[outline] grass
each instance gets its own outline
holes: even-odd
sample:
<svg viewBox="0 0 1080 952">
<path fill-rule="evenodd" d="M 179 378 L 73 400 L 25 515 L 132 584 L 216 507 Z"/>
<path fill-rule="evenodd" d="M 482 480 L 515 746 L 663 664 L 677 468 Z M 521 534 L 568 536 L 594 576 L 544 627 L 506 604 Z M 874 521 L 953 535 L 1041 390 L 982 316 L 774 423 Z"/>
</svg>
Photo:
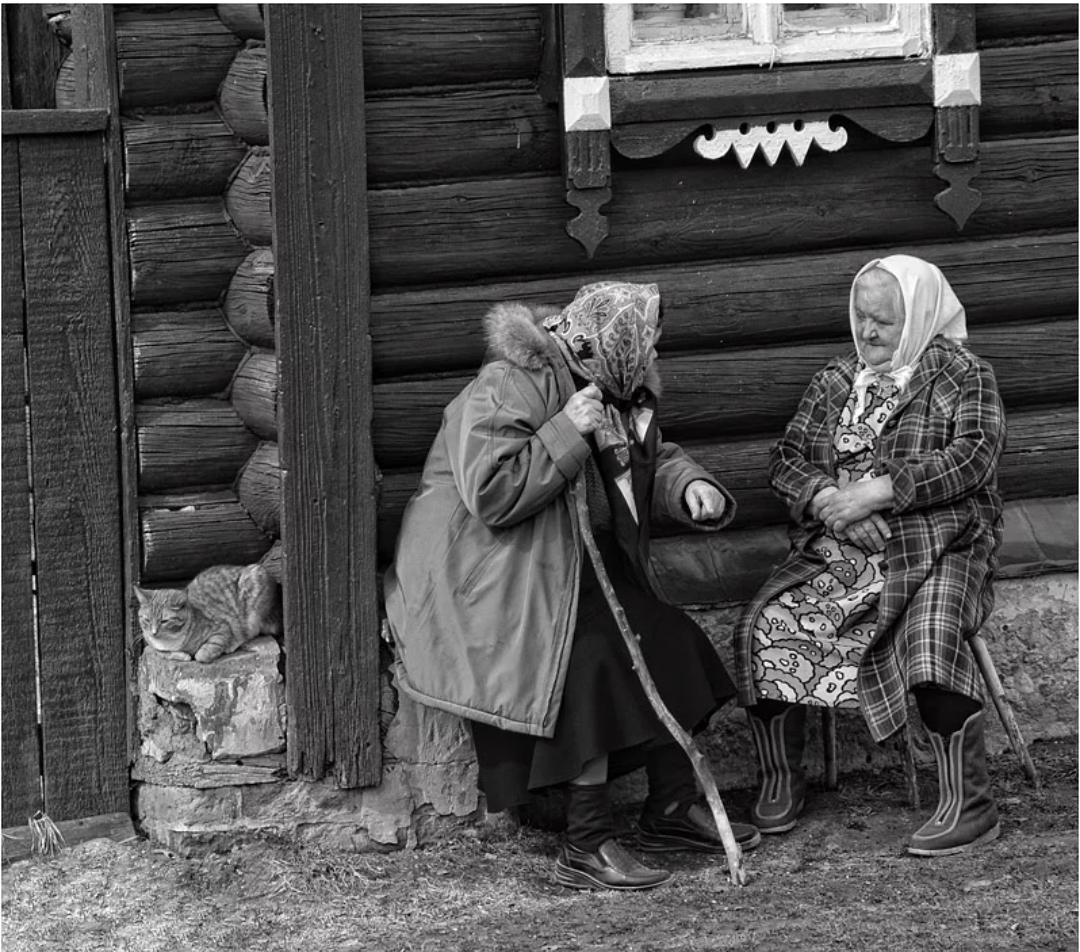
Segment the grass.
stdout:
<svg viewBox="0 0 1080 952">
<path fill-rule="evenodd" d="M 674 853 L 662 862 L 677 872 L 673 885 L 644 894 L 582 893 L 561 889 L 550 880 L 558 834 L 500 824 L 468 830 L 424 849 L 391 853 L 343 853 L 308 844 L 261 839 L 224 854 L 184 860 L 141 840 L 122 844 L 100 839 L 12 865 L 3 871 L 2 934 L 4 951 L 250 952 L 435 952 L 606 950 L 692 952 L 722 949 L 887 952 L 914 950 L 1072 950 L 1077 948 L 1077 770 L 1075 741 L 1033 745 L 1046 791 L 1037 797 L 1010 756 L 1001 757 L 992 770 L 1002 816 L 1003 837 L 979 851 L 924 861 L 905 855 L 903 843 L 936 799 L 933 777 L 922 771 L 924 809 L 917 815 L 904 802 L 902 776 L 897 772 L 845 779 L 840 792 L 815 791 L 797 830 L 767 840 L 746 858 L 752 881 L 743 889 L 731 886 L 724 859 Z M 727 791 L 724 798 L 735 817 L 746 807 L 751 791 Z"/>
</svg>

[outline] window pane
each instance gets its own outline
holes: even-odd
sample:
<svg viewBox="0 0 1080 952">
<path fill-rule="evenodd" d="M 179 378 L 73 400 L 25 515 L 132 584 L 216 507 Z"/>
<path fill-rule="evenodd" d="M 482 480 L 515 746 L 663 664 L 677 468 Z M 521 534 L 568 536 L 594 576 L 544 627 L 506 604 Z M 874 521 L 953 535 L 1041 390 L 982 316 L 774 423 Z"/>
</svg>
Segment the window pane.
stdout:
<svg viewBox="0 0 1080 952">
<path fill-rule="evenodd" d="M 722 39 L 747 35 L 742 3 L 722 4 L 696 4 L 666 3 L 644 4 L 637 3 L 633 5 L 633 33 L 635 39 L 648 40 Z"/>
<path fill-rule="evenodd" d="M 782 32 L 803 32 L 833 30 L 870 24 L 886 24 L 892 18 L 894 4 L 864 4 L 822 3 L 818 4 L 782 4 Z"/>
</svg>

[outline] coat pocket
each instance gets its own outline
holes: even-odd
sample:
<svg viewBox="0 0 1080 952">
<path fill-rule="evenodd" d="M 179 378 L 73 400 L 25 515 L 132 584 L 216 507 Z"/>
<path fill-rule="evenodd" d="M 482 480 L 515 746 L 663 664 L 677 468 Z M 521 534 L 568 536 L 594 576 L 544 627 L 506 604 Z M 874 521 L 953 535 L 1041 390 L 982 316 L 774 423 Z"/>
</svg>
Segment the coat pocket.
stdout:
<svg viewBox="0 0 1080 952">
<path fill-rule="evenodd" d="M 482 579 L 496 555 L 504 548 L 506 543 L 496 534 L 492 539 L 491 543 L 482 554 L 456 589 L 456 594 L 461 597 L 468 598 Z"/>
</svg>

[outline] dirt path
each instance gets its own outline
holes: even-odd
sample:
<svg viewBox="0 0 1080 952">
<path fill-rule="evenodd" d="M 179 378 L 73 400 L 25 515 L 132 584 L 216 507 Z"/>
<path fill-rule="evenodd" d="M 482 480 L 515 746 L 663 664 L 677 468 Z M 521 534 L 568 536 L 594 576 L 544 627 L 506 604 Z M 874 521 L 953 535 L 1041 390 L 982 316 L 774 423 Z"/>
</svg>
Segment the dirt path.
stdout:
<svg viewBox="0 0 1080 952">
<path fill-rule="evenodd" d="M 433 848 L 394 854 L 341 854 L 269 842 L 250 844 L 224 856 L 182 860 L 141 841 L 121 845 L 100 839 L 69 849 L 54 859 L 23 861 L 3 870 L 3 952 L 107 950 L 111 952 L 356 952 L 612 950 L 682 952 L 713 950 L 906 952 L 948 950 L 1028 952 L 1077 949 L 1077 752 L 1075 740 L 1032 747 L 1047 790 L 1037 798 L 1009 755 L 991 765 L 1003 821 L 1003 837 L 977 852 L 933 860 L 916 860 L 903 853 L 905 837 L 922 819 L 905 805 L 901 773 L 847 778 L 835 794 L 812 789 L 806 817 L 792 834 L 768 839 L 747 857 L 752 882 L 742 890 L 730 885 L 724 861 L 674 853 L 666 864 L 677 872 L 673 885 L 644 894 L 577 893 L 555 886 L 549 874 L 559 838 L 543 831 L 479 830 Z M 750 791 L 728 791 L 724 801 L 737 817 L 746 806 Z M 919 771 L 925 803 L 936 802 L 936 783 L 930 769 Z"/>
</svg>

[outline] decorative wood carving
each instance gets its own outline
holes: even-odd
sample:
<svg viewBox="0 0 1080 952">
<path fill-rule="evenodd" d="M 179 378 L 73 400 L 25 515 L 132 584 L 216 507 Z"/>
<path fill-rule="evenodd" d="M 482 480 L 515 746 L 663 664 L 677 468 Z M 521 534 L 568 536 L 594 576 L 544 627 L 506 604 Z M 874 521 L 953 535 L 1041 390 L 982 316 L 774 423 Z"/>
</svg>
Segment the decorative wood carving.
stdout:
<svg viewBox="0 0 1080 952">
<path fill-rule="evenodd" d="M 836 152 L 848 142 L 847 132 L 841 127 L 833 129 L 827 116 L 808 115 L 771 120 L 765 123 L 714 124 L 710 135 L 701 135 L 695 140 L 694 147 L 697 153 L 707 159 L 719 159 L 733 149 L 740 166 L 745 169 L 759 150 L 769 166 L 773 166 L 786 145 L 797 166 L 801 166 L 812 144 L 816 143 L 822 150 Z"/>
</svg>

